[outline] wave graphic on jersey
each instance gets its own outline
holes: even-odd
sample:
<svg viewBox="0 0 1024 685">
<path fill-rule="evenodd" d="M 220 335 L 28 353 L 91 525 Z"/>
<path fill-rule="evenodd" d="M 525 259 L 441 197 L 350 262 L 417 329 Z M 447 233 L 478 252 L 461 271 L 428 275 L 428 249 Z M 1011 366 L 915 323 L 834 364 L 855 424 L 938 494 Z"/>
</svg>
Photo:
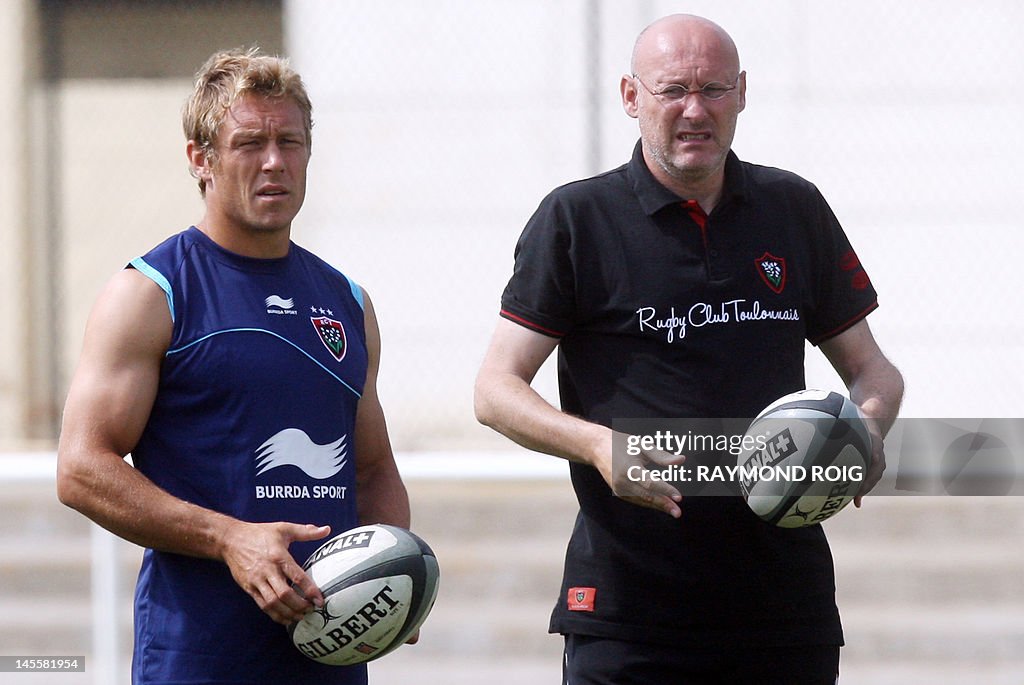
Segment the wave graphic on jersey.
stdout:
<svg viewBox="0 0 1024 685">
<path fill-rule="evenodd" d="M 296 466 L 312 478 L 320 480 L 329 478 L 339 473 L 346 463 L 347 443 L 347 435 L 332 443 L 321 445 L 314 443 L 304 431 L 292 427 L 281 431 L 270 438 L 259 447 L 256 452 L 258 476 L 272 469 L 284 466 Z"/>
<path fill-rule="evenodd" d="M 276 307 L 284 309 L 292 309 L 294 305 L 294 302 L 292 298 L 285 299 L 277 295 L 272 295 L 266 298 L 265 303 L 266 307 Z"/>
</svg>

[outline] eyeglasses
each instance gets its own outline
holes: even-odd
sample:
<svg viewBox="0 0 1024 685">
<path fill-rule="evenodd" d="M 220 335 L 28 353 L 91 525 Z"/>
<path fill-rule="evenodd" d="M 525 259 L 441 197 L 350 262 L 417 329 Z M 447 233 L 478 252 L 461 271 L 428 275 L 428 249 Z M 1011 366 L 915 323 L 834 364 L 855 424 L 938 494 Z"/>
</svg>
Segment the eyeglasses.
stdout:
<svg viewBox="0 0 1024 685">
<path fill-rule="evenodd" d="M 648 87 L 636 74 L 632 74 L 633 78 L 642 85 L 644 89 L 660 101 L 669 104 L 681 102 L 690 94 L 698 94 L 708 100 L 716 101 L 723 98 L 738 85 L 739 75 L 732 85 L 718 82 L 710 82 L 698 89 L 691 89 L 681 84 L 671 84 L 659 91 L 655 91 Z"/>
</svg>

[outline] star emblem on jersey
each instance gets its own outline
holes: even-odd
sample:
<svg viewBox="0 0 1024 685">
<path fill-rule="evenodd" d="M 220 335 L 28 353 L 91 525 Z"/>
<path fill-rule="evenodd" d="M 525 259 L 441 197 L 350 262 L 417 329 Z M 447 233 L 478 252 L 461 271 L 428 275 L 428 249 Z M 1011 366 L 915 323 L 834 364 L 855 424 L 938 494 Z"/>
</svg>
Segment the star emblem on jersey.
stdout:
<svg viewBox="0 0 1024 685">
<path fill-rule="evenodd" d="M 755 264 L 760 275 L 768 287 L 777 294 L 781 294 L 785 286 L 786 276 L 786 263 L 784 259 L 765 252 L 762 256 L 755 260 Z"/>
<path fill-rule="evenodd" d="M 311 321 L 325 347 L 329 350 L 336 360 L 340 362 L 345 356 L 347 349 L 347 344 L 345 331 L 343 326 L 340 322 L 325 316 L 311 317 Z"/>
</svg>

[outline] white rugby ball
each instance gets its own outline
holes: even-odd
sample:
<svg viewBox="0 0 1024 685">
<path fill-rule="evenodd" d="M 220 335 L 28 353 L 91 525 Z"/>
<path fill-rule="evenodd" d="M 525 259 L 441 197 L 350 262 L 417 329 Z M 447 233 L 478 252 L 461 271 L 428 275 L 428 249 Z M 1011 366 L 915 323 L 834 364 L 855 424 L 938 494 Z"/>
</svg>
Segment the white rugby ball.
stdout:
<svg viewBox="0 0 1024 685">
<path fill-rule="evenodd" d="M 328 665 L 350 665 L 377 659 L 404 644 L 425 620 L 436 598 L 439 581 L 439 568 L 434 553 L 422 539 L 405 529 L 388 525 L 376 524 L 354 528 L 330 539 L 311 555 L 303 567 L 324 595 L 325 604 L 289 627 L 290 636 L 297 649 L 311 659 Z"/>
<path fill-rule="evenodd" d="M 871 436 L 858 406 L 840 393 L 817 390 L 805 390 L 783 396 L 764 409 L 747 429 L 745 443 L 754 446 L 738 455 L 740 487 L 749 508 L 764 521 L 780 527 L 793 528 L 817 524 L 831 517 L 848 504 L 859 491 L 867 474 L 871 459 Z"/>
</svg>

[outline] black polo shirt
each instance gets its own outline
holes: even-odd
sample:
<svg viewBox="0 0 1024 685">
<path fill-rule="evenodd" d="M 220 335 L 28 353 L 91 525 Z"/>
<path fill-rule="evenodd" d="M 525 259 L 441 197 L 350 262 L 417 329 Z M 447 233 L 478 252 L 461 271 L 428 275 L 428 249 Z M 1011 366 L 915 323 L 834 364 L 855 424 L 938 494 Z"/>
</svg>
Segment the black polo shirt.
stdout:
<svg viewBox="0 0 1024 685">
<path fill-rule="evenodd" d="M 814 185 L 789 172 L 742 162 L 731 152 L 726 162 L 724 196 L 708 217 L 657 182 L 645 164 L 639 143 L 630 162 L 618 169 L 556 189 L 542 201 L 517 243 L 514 272 L 502 296 L 502 317 L 559 340 L 558 371 L 562 410 L 605 425 L 631 418 L 727 418 L 753 416 L 777 397 L 804 387 L 804 342 L 819 343 L 851 327 L 877 306 L 876 293 L 835 216 Z M 779 529 L 759 521 L 738 498 L 694 497 L 683 499 L 681 520 L 616 499 L 595 469 L 572 463 L 571 472 L 581 509 L 568 549 L 561 597 L 552 618 L 551 631 L 673 643 L 716 644 L 750 639 L 765 644 L 840 644 L 842 636 L 835 604 L 832 559 L 821 528 Z"/>
</svg>

